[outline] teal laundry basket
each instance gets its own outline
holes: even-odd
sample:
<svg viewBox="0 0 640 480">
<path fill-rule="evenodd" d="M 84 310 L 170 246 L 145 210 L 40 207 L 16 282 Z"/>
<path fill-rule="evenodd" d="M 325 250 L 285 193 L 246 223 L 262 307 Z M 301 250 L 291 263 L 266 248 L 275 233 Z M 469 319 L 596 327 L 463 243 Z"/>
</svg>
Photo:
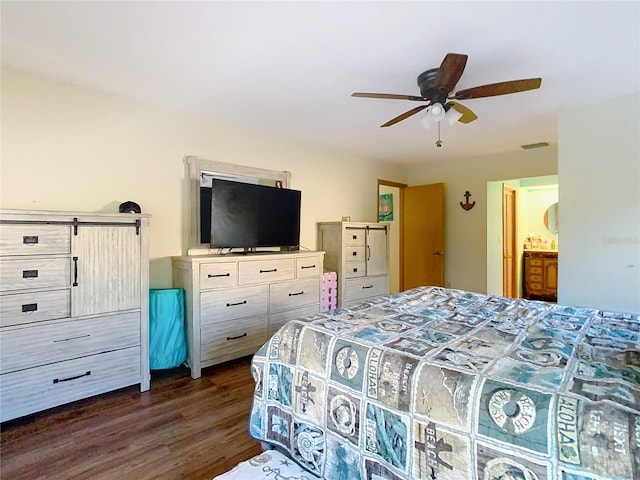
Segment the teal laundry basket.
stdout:
<svg viewBox="0 0 640 480">
<path fill-rule="evenodd" d="M 184 328 L 184 289 L 151 289 L 149 297 L 149 357 L 151 370 L 157 370 L 173 368 L 182 364 L 187 359 L 187 349 Z"/>
</svg>

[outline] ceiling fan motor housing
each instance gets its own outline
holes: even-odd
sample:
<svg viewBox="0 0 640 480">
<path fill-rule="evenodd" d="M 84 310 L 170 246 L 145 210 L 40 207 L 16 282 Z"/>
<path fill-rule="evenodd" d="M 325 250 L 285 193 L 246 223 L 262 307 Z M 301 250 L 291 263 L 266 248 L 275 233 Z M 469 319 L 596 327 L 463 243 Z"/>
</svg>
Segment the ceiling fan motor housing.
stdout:
<svg viewBox="0 0 640 480">
<path fill-rule="evenodd" d="M 445 88 L 440 91 L 436 91 L 434 87 L 439 68 L 433 68 L 422 73 L 417 77 L 417 81 L 422 97 L 430 100 L 431 104 L 440 103 L 444 106 L 447 100 L 448 93 Z"/>
</svg>

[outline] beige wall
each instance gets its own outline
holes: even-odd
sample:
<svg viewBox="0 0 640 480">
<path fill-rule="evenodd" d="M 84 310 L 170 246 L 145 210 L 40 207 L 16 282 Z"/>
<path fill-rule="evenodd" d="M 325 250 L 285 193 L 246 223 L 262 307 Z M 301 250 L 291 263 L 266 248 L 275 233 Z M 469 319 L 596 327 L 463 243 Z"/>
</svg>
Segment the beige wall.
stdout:
<svg viewBox="0 0 640 480">
<path fill-rule="evenodd" d="M 88 211 L 116 211 L 121 201 L 132 200 L 140 204 L 144 213 L 151 213 L 151 288 L 171 287 L 170 256 L 184 254 L 187 248 L 187 181 L 183 156 L 188 155 L 230 163 L 292 172 L 292 188 L 302 190 L 301 242 L 304 247 L 316 249 L 315 223 L 321 221 L 340 220 L 342 215 L 350 215 L 353 221 L 377 221 L 377 178 L 404 181 L 402 168 L 305 145 L 262 133 L 243 130 L 177 112 L 164 110 L 115 96 L 13 71 L 2 70 L 2 126 L 0 204 L 1 208 Z"/>
<path fill-rule="evenodd" d="M 407 174 L 408 182 L 411 186 L 443 182 L 445 187 L 445 285 L 450 287 L 484 293 L 487 289 L 487 204 L 492 199 L 487 197 L 488 183 L 503 180 L 557 174 L 557 150 L 553 147 L 540 149 L 516 151 L 502 154 L 432 163 L 427 163 L 409 168 Z M 471 194 L 470 202 L 476 201 L 475 207 L 467 211 L 461 208 L 460 202 L 465 202 L 464 193 L 468 190 Z"/>
<path fill-rule="evenodd" d="M 558 155 L 559 196 L 560 212 L 559 303 L 640 313 L 640 94 L 635 94 L 559 113 L 558 121 L 560 146 Z M 606 118 L 602 118 L 602 112 L 606 112 Z"/>
</svg>

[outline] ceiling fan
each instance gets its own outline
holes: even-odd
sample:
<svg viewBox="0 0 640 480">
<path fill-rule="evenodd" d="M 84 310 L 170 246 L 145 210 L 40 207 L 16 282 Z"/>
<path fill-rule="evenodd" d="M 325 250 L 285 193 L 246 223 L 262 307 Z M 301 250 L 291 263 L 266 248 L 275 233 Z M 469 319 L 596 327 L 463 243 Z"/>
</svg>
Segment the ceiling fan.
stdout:
<svg viewBox="0 0 640 480">
<path fill-rule="evenodd" d="M 411 100 L 426 103 L 410 110 L 384 123 L 381 127 L 391 126 L 429 107 L 429 111 L 434 119 L 438 121 L 443 119 L 446 115 L 453 124 L 456 120 L 462 123 L 469 123 L 477 119 L 476 114 L 468 108 L 453 100 L 464 100 L 509 94 L 531 90 L 539 88 L 541 84 L 541 78 L 534 78 L 494 83 L 456 91 L 454 89 L 460 78 L 465 68 L 468 56 L 464 54 L 447 53 L 439 68 L 433 68 L 422 73 L 416 78 L 420 91 L 420 96 L 396 94 L 372 93 L 352 93 L 353 97 Z M 447 115 L 452 108 L 454 115 Z"/>
</svg>

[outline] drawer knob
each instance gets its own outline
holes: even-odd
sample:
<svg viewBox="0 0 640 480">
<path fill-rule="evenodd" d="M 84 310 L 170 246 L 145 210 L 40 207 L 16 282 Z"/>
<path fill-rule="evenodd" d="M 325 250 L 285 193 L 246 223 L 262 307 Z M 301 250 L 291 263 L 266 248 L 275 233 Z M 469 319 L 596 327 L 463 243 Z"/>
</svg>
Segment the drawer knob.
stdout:
<svg viewBox="0 0 640 480">
<path fill-rule="evenodd" d="M 230 275 L 230 273 L 225 273 L 223 274 L 208 274 L 208 278 L 225 277 L 229 277 Z"/>
<path fill-rule="evenodd" d="M 273 268 L 275 269 L 263 270 L 259 270 L 259 273 L 270 273 L 277 272 L 277 268 Z"/>
<path fill-rule="evenodd" d="M 38 270 L 24 270 L 23 269 L 22 276 L 24 279 L 31 278 L 37 278 L 39 274 Z"/>
<path fill-rule="evenodd" d="M 232 337 L 226 337 L 226 339 L 227 341 L 232 340 L 239 339 L 247 336 L 247 334 L 246 332 L 241 335 Z"/>
<path fill-rule="evenodd" d="M 228 307 L 242 305 L 247 303 L 247 301 L 245 299 L 244 301 L 235 303 L 227 303 L 226 306 Z"/>
<path fill-rule="evenodd" d="M 368 289 L 373 288 L 373 285 L 368 285 L 370 286 L 363 286 L 362 289 Z"/>
<path fill-rule="evenodd" d="M 39 239 L 38 236 L 23 236 L 23 244 L 28 245 L 34 245 L 39 243 Z"/>
<path fill-rule="evenodd" d="M 353 251 L 352 254 L 352 256 L 357 256 L 357 251 Z"/>
<path fill-rule="evenodd" d="M 354 273 L 358 271 L 358 268 L 356 267 L 354 267 L 353 270 Z"/>
<path fill-rule="evenodd" d="M 58 379 L 59 378 L 53 379 L 53 384 L 70 381 L 81 378 L 86 376 L 90 376 L 91 375 L 91 371 L 87 371 L 83 374 L 81 374 L 71 377 L 64 378 Z"/>
<path fill-rule="evenodd" d="M 292 293 L 287 294 L 290 296 L 296 296 L 304 294 L 304 291 L 299 291 L 301 292 Z"/>
<path fill-rule="evenodd" d="M 314 265 L 305 266 L 301 266 L 301 269 L 307 269 L 314 268 L 316 267 L 315 263 Z"/>
</svg>

